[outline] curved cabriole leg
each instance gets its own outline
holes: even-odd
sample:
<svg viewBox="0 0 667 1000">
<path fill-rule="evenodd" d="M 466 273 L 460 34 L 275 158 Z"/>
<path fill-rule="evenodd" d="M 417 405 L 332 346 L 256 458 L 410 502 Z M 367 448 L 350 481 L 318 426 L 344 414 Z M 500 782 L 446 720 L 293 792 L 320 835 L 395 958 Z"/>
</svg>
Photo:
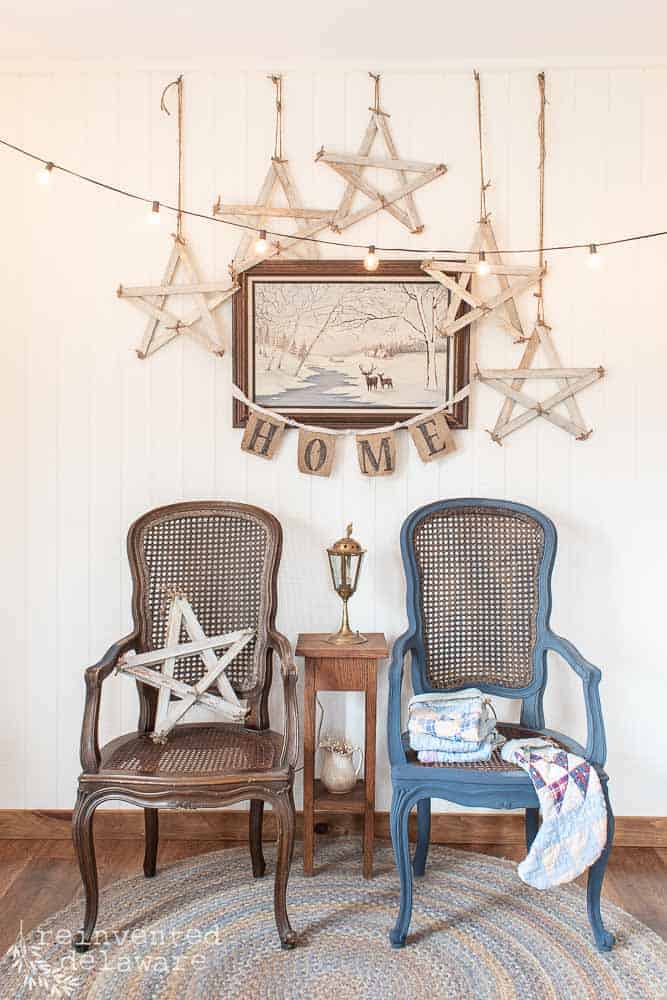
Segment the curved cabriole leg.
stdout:
<svg viewBox="0 0 667 1000">
<path fill-rule="evenodd" d="M 396 863 L 399 872 L 401 893 L 399 913 L 396 923 L 389 936 L 392 947 L 399 948 L 404 946 L 411 918 L 412 908 L 413 885 L 412 868 L 410 857 L 408 830 L 408 822 L 410 810 L 409 798 L 403 790 L 395 789 L 393 794 L 390 820 L 392 841 Z"/>
<path fill-rule="evenodd" d="M 531 808 L 525 809 L 525 838 L 527 851 L 531 851 L 530 850 L 539 828 L 539 809 Z"/>
<path fill-rule="evenodd" d="M 83 927 L 79 936 L 75 939 L 74 948 L 81 952 L 87 951 L 91 946 L 98 910 L 98 881 L 93 836 L 93 820 L 96 803 L 83 793 L 79 792 L 73 816 L 73 842 L 79 865 L 85 893 L 85 913 Z"/>
<path fill-rule="evenodd" d="M 145 877 L 149 878 L 155 876 L 156 872 L 157 852 L 158 848 L 159 830 L 158 809 L 146 808 L 144 810 L 145 836 L 145 844 L 144 863 L 143 868 Z"/>
<path fill-rule="evenodd" d="M 264 804 L 263 800 L 252 799 L 250 803 L 249 824 L 249 841 L 251 857 L 253 877 L 258 878 L 262 877 L 265 873 L 265 861 L 262 846 L 262 833 Z"/>
<path fill-rule="evenodd" d="M 296 810 L 293 793 L 293 788 L 291 787 L 289 791 L 289 800 L 290 808 L 294 817 L 296 817 Z M 295 830 L 292 835 L 290 856 L 289 861 L 291 866 L 293 859 L 294 853 L 295 839 L 296 841 Z"/>
<path fill-rule="evenodd" d="M 425 868 L 429 849 L 431 825 L 431 802 L 430 798 L 424 798 L 419 801 L 417 805 L 417 841 L 413 863 L 413 867 L 415 876 L 422 877 L 425 872 Z"/>
<path fill-rule="evenodd" d="M 283 949 L 290 949 L 295 946 L 297 938 L 289 923 L 286 905 L 286 892 L 294 844 L 296 821 L 292 794 L 284 793 L 276 798 L 273 803 L 278 825 L 277 863 L 274 892 L 274 900 L 275 920 Z"/>
<path fill-rule="evenodd" d="M 599 951 L 610 951 L 615 943 L 614 935 L 605 929 L 602 919 L 600 908 L 600 899 L 602 886 L 613 839 L 615 822 L 609 798 L 606 780 L 602 785 L 608 815 L 607 828 L 607 837 L 605 847 L 599 859 L 589 868 L 587 888 L 587 907 L 589 920 L 593 933 L 596 946 Z"/>
</svg>

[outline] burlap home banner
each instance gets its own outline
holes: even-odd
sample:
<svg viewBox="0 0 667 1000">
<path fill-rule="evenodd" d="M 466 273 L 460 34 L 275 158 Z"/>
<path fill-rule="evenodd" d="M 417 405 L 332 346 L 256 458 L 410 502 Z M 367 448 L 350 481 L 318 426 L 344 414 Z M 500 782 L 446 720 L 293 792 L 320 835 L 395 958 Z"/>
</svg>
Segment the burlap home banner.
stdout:
<svg viewBox="0 0 667 1000">
<path fill-rule="evenodd" d="M 316 475 L 324 477 L 330 476 L 333 466 L 337 436 L 317 430 L 310 430 L 303 427 L 299 429 L 298 448 L 298 467 L 300 472 L 310 475 Z"/>
<path fill-rule="evenodd" d="M 237 401 L 247 407 L 248 416 L 240 447 L 246 452 L 268 460 L 276 455 L 287 427 L 298 428 L 297 466 L 301 474 L 329 477 L 334 467 L 338 438 L 354 434 L 359 471 L 362 475 L 372 477 L 392 475 L 397 469 L 397 432 L 404 429 L 408 431 L 422 462 L 432 462 L 446 457 L 455 451 L 455 440 L 447 418 L 447 410 L 454 404 L 466 398 L 470 392 L 469 384 L 444 403 L 415 417 L 388 426 L 371 428 L 366 431 L 326 428 L 302 424 L 277 412 L 254 404 L 237 385 L 232 385 L 232 394 Z"/>
</svg>

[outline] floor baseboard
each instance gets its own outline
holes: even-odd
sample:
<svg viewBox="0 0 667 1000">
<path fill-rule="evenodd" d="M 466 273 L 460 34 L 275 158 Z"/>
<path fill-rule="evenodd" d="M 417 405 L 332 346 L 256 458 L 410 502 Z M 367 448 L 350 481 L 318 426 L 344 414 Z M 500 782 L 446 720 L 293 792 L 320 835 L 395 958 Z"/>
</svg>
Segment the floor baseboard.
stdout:
<svg viewBox="0 0 667 1000">
<path fill-rule="evenodd" d="M 519 813 L 434 813 L 432 819 L 432 839 L 433 843 L 498 844 L 518 844 L 524 841 L 523 816 Z M 245 810 L 160 810 L 160 839 L 187 840 L 218 840 L 243 843 L 247 840 L 248 814 Z M 0 840 L 46 839 L 51 840 L 69 839 L 71 834 L 71 810 L 30 810 L 0 810 Z M 616 817 L 615 843 L 619 846 L 661 848 L 667 847 L 667 817 L 635 816 Z M 95 836 L 110 839 L 134 839 L 143 837 L 143 816 L 140 810 L 118 809 L 99 809 L 95 818 Z M 342 836 L 360 833 L 362 819 L 358 816 L 318 814 L 317 821 L 321 832 Z M 387 812 L 377 812 L 376 817 L 376 836 L 381 839 L 389 839 L 389 817 Z M 275 826 L 271 812 L 266 810 L 264 832 L 267 840 L 275 838 Z M 299 812 L 297 816 L 297 837 L 301 836 L 303 815 Z"/>
</svg>

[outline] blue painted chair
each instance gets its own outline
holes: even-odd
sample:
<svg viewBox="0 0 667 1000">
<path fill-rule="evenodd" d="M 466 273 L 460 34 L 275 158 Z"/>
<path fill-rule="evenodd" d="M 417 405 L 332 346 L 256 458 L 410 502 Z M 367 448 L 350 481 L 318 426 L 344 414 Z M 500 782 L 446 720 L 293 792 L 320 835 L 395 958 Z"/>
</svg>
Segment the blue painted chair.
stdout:
<svg viewBox="0 0 667 1000">
<path fill-rule="evenodd" d="M 613 948 L 614 936 L 604 929 L 600 911 L 600 893 L 613 837 L 614 822 L 609 802 L 605 772 L 606 744 L 599 694 L 600 670 L 585 660 L 570 642 L 554 634 L 550 628 L 551 576 L 558 538 L 553 523 L 538 511 L 520 504 L 483 499 L 459 499 L 434 502 L 411 513 L 401 531 L 401 547 L 407 583 L 408 631 L 394 643 L 390 671 L 388 738 L 392 778 L 391 833 L 401 888 L 400 912 L 389 939 L 397 949 L 405 944 L 412 912 L 413 875 L 424 876 L 430 837 L 430 799 L 439 798 L 467 806 L 525 810 L 526 845 L 530 847 L 539 827 L 539 803 L 528 774 L 503 760 L 497 750 L 489 762 L 447 765 L 424 765 L 418 761 L 401 726 L 401 697 L 405 656 L 410 653 L 413 691 L 417 694 L 476 687 L 491 695 L 523 700 L 519 726 L 498 725 L 508 738 L 544 734 L 591 762 L 601 779 L 609 813 L 607 842 L 600 859 L 589 869 L 587 894 L 588 914 L 597 948 L 603 952 Z M 544 727 L 543 697 L 547 679 L 547 652 L 551 650 L 560 655 L 582 680 L 588 729 L 586 746 Z M 418 830 L 414 861 L 409 860 L 408 815 L 416 805 Z"/>
</svg>

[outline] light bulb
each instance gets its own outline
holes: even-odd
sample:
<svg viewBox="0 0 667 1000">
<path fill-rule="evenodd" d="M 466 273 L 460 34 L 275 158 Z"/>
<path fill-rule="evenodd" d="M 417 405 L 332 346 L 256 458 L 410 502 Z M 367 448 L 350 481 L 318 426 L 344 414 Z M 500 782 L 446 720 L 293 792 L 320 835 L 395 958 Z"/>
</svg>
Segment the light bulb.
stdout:
<svg viewBox="0 0 667 1000">
<path fill-rule="evenodd" d="M 39 172 L 37 176 L 38 182 L 40 185 L 45 186 L 49 184 L 51 179 L 51 174 L 55 165 L 51 162 L 47 162 Z"/>
<path fill-rule="evenodd" d="M 484 250 L 479 250 L 479 260 L 476 268 L 478 275 L 483 276 L 490 274 L 490 266 L 486 258 Z"/>
<path fill-rule="evenodd" d="M 593 270 L 599 269 L 602 265 L 603 259 L 600 253 L 599 253 L 595 244 L 591 244 L 589 247 L 589 253 L 587 262 L 589 267 Z"/>
<path fill-rule="evenodd" d="M 160 225 L 160 205 L 159 201 L 153 201 L 152 203 L 151 210 L 148 215 L 148 220 L 149 224 L 156 225 Z"/>
<path fill-rule="evenodd" d="M 364 260 L 364 268 L 369 271 L 374 271 L 378 269 L 380 263 L 380 259 L 377 254 L 374 245 L 370 245 L 366 256 Z"/>
<path fill-rule="evenodd" d="M 254 246 L 255 252 L 260 255 L 262 255 L 266 253 L 268 247 L 267 238 L 267 234 L 265 230 L 260 230 L 259 234 Z"/>
</svg>

